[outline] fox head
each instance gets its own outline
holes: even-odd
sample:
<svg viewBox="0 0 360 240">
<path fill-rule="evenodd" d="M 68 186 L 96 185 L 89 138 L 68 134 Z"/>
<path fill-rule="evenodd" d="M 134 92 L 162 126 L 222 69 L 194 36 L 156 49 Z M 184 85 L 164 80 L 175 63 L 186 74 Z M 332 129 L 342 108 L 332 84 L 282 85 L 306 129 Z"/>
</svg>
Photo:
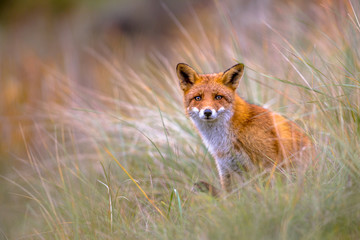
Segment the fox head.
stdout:
<svg viewBox="0 0 360 240">
<path fill-rule="evenodd" d="M 233 110 L 233 105 L 236 94 L 236 88 L 237 88 L 244 71 L 244 64 L 239 64 L 235 65 L 224 72 L 213 74 L 199 74 L 192 68 L 188 65 L 183 63 L 179 63 L 176 68 L 178 77 L 180 82 L 180 86 L 184 93 L 184 101 L 186 112 L 191 118 L 194 121 L 214 122 L 218 120 L 231 117 Z"/>
</svg>

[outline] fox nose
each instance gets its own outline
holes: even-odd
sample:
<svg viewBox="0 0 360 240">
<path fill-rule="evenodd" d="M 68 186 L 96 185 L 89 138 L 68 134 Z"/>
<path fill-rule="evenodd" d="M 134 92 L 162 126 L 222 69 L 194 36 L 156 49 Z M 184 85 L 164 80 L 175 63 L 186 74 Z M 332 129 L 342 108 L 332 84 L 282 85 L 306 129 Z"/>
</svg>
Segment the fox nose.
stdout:
<svg viewBox="0 0 360 240">
<path fill-rule="evenodd" d="M 204 110 L 204 114 L 206 117 L 210 117 L 212 115 L 212 111 L 210 109 L 206 109 Z"/>
</svg>

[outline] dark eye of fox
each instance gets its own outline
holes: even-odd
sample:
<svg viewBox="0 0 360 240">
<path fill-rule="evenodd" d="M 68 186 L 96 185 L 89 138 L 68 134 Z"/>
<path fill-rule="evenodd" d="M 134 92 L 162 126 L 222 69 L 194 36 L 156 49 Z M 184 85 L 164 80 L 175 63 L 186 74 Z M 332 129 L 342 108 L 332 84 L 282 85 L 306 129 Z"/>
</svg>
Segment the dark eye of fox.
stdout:
<svg viewBox="0 0 360 240">
<path fill-rule="evenodd" d="M 194 99 L 197 101 L 200 101 L 201 99 L 201 97 L 200 96 L 196 96 Z"/>
<path fill-rule="evenodd" d="M 217 100 L 219 100 L 223 98 L 221 95 L 216 95 L 215 98 Z"/>
</svg>

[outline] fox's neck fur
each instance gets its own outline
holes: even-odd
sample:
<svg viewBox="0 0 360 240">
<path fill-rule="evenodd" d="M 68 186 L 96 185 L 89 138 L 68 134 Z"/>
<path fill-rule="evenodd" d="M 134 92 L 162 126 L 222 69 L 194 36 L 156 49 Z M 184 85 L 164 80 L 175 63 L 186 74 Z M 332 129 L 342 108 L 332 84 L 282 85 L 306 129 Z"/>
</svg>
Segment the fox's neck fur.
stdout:
<svg viewBox="0 0 360 240">
<path fill-rule="evenodd" d="M 221 119 L 217 119 L 216 121 L 212 122 L 206 122 L 202 120 L 198 119 L 194 120 L 193 121 L 195 125 L 199 131 L 204 142 L 209 148 L 210 153 L 214 155 L 215 153 L 220 151 L 222 152 L 227 151 L 230 146 L 230 138 L 231 140 L 230 133 L 230 120 L 233 115 L 233 112 L 226 112 Z"/>
<path fill-rule="evenodd" d="M 241 113 L 247 113 L 246 109 L 250 106 L 242 99 L 236 95 L 235 100 L 232 111 L 228 111 L 224 113 L 222 117 L 213 122 L 206 122 L 198 119 L 196 120 L 192 119 L 195 125 L 199 131 L 203 141 L 208 148 L 211 154 L 215 157 L 218 168 L 220 168 L 219 164 L 220 165 L 236 165 L 238 160 L 242 167 L 250 167 L 251 161 L 244 149 L 240 148 L 235 149 L 235 145 L 234 141 L 238 140 L 231 129 L 231 128 L 238 127 L 247 121 L 249 116 Z M 240 171 L 239 166 L 234 166 L 234 168 Z M 229 161 L 234 161 L 230 163 Z"/>
</svg>

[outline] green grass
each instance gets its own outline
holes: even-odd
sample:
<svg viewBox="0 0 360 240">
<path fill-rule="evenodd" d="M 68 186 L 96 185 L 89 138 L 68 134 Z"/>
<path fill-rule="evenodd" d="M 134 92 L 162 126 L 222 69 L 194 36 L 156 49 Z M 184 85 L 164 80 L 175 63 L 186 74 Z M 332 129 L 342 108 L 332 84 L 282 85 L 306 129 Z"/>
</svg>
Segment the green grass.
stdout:
<svg viewBox="0 0 360 240">
<path fill-rule="evenodd" d="M 96 64 L 94 69 L 89 66 L 90 71 L 99 81 L 105 78 L 111 81 L 110 91 L 101 92 L 71 85 L 67 76 L 60 67 L 48 73 L 59 81 L 54 85 L 63 102 L 51 101 L 42 104 L 40 114 L 34 116 L 33 130 L 41 133 L 35 142 L 27 142 L 27 156 L 18 168 L 7 172 L 2 178 L 13 205 L 21 205 L 16 224 L 8 223 L 2 231 L 8 238 L 22 239 L 358 239 L 360 235 L 360 149 L 360 39 L 360 32 L 355 9 L 353 13 L 348 3 L 347 8 L 339 13 L 331 6 L 317 9 L 318 21 L 303 15 L 300 9 L 283 8 L 283 16 L 277 16 L 267 27 L 263 25 L 253 29 L 244 29 L 234 25 L 235 19 L 229 21 L 225 9 L 211 10 L 213 24 L 200 20 L 200 24 L 183 31 L 177 41 L 172 40 L 167 43 L 174 50 L 143 55 L 142 64 L 127 64 L 114 54 L 91 51 L 90 57 Z M 192 184 L 201 179 L 220 187 L 214 162 L 191 123 L 184 114 L 181 95 L 175 72 L 176 63 L 184 61 L 207 72 L 224 70 L 238 61 L 246 64 L 246 72 L 239 89 L 239 94 L 253 102 L 264 105 L 296 121 L 312 138 L 317 149 L 316 164 L 303 175 L 295 176 L 285 173 L 276 173 L 268 187 L 269 174 L 254 175 L 244 174 L 232 193 L 218 199 L 205 194 L 191 193 Z M 307 31 L 292 27 L 300 22 Z M 213 32 L 218 32 L 221 40 L 212 37 Z M 256 31 L 262 31 L 263 35 L 257 36 Z"/>
</svg>

